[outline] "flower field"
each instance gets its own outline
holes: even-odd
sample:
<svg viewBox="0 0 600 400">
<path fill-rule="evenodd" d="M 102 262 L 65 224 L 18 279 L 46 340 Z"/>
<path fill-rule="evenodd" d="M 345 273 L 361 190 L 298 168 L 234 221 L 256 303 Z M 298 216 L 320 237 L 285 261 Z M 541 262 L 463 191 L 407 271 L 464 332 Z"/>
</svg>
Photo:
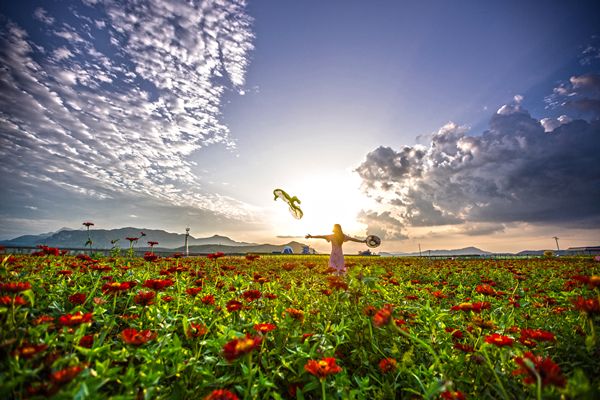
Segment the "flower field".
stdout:
<svg viewBox="0 0 600 400">
<path fill-rule="evenodd" d="M 106 258 L 74 257 L 50 249 L 31 256 L 3 256 L 0 272 L 0 398 L 223 399 L 422 399 L 451 399 L 600 398 L 600 264 L 589 258 L 556 258 L 525 260 L 439 260 L 366 257 L 347 257 L 349 273 L 341 278 L 330 273 L 326 256 L 267 256 L 227 257 L 220 254 L 195 258 Z"/>
</svg>

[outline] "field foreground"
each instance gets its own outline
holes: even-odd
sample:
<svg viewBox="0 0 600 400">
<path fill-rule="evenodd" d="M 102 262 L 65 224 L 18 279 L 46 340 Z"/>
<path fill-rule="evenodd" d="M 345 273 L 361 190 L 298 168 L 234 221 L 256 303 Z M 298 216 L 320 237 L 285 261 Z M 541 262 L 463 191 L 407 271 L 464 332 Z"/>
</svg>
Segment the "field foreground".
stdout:
<svg viewBox="0 0 600 400">
<path fill-rule="evenodd" d="M 600 325 L 600 264 L 590 258 L 517 260 L 436 260 L 366 257 L 348 257 L 349 273 L 341 278 L 328 272 L 326 256 L 289 256 L 235 257 L 135 259 L 57 256 L 48 251 L 36 256 L 4 256 L 0 269 L 0 398 L 54 398 L 239 399 L 357 399 L 434 398 L 449 399 L 600 398 L 600 345 L 597 332 Z"/>
</svg>

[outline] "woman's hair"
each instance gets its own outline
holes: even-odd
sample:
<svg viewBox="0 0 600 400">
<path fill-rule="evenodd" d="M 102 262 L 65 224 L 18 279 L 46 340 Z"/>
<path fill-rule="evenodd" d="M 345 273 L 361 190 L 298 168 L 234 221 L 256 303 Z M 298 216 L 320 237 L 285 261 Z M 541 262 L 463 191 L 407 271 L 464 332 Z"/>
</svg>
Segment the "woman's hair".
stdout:
<svg viewBox="0 0 600 400">
<path fill-rule="evenodd" d="M 345 234 L 343 232 L 340 224 L 335 224 L 333 227 L 333 241 L 337 244 L 342 244 L 344 241 Z"/>
</svg>

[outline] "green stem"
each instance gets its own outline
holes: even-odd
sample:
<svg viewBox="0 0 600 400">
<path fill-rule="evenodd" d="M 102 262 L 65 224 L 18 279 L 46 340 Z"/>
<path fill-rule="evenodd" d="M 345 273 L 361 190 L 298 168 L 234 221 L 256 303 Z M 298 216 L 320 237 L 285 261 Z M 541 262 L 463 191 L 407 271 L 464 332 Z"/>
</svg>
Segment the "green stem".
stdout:
<svg viewBox="0 0 600 400">
<path fill-rule="evenodd" d="M 251 392 L 252 388 L 253 374 L 252 356 L 252 352 L 251 351 L 249 354 L 248 352 L 248 365 L 249 369 L 247 385 L 245 396 L 245 398 L 252 398 L 252 394 Z"/>
<path fill-rule="evenodd" d="M 485 359 L 489 367 L 492 371 L 494 375 L 496 381 L 502 393 L 504 399 L 509 399 L 509 397 L 499 377 L 496 372 L 496 371 L 491 362 L 488 354 L 484 345 L 483 347 L 482 345 L 482 350 L 485 357 Z"/>
<path fill-rule="evenodd" d="M 322 391 L 322 400 L 326 400 L 326 391 L 325 378 L 324 378 L 320 379 L 320 380 Z"/>
</svg>

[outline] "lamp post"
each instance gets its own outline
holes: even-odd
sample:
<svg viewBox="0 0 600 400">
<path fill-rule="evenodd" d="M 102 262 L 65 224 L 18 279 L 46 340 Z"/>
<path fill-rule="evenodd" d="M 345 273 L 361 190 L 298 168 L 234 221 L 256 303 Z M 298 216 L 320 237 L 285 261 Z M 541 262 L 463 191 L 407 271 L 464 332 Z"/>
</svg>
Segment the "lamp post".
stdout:
<svg viewBox="0 0 600 400">
<path fill-rule="evenodd" d="M 190 229 L 189 227 L 186 227 L 185 241 L 185 245 L 186 257 L 190 256 L 189 255 L 188 242 L 189 233 Z"/>
</svg>

